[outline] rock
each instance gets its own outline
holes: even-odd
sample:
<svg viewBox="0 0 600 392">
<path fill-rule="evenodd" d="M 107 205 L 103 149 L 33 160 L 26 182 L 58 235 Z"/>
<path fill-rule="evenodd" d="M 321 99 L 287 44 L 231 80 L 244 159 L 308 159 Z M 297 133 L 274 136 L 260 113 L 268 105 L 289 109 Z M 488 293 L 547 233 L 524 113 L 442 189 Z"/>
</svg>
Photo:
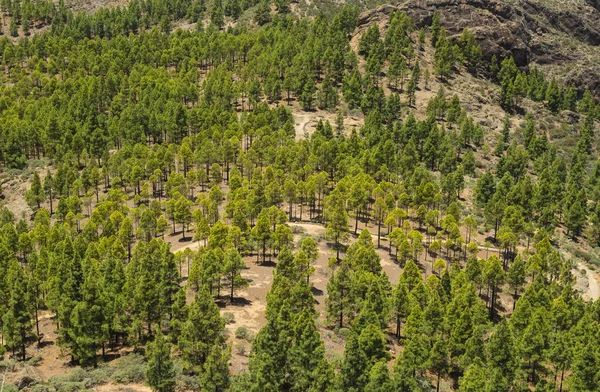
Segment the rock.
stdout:
<svg viewBox="0 0 600 392">
<path fill-rule="evenodd" d="M 575 124 L 579 123 L 580 115 L 577 113 L 567 110 L 565 110 L 560 113 L 561 118 L 571 124 Z"/>
<path fill-rule="evenodd" d="M 37 384 L 37 381 L 34 379 L 28 376 L 23 376 L 16 384 L 17 388 L 20 390 L 24 389 L 25 388 L 33 386 L 33 385 Z"/>
<path fill-rule="evenodd" d="M 513 56 L 518 67 L 525 68 L 532 64 L 560 66 L 567 65 L 584 57 L 576 51 L 570 49 L 570 45 L 580 44 L 582 48 L 600 46 L 600 10 L 579 0 L 563 0 L 559 2 L 547 2 L 540 0 L 516 0 L 512 1 L 498 0 L 408 0 L 398 5 L 386 5 L 364 12 L 359 18 L 359 26 L 382 20 L 395 10 L 405 11 L 414 21 L 418 28 L 429 26 L 436 10 L 440 13 L 441 25 L 447 29 L 450 38 L 457 39 L 465 28 L 469 28 L 482 48 L 484 60 L 489 61 L 494 54 L 499 60 L 507 56 Z M 558 74 L 564 82 L 576 84 L 581 90 L 590 89 L 600 97 L 600 68 L 593 61 L 583 67 L 571 67 L 575 70 Z M 565 40 L 564 46 L 556 43 L 556 39 Z"/>
</svg>

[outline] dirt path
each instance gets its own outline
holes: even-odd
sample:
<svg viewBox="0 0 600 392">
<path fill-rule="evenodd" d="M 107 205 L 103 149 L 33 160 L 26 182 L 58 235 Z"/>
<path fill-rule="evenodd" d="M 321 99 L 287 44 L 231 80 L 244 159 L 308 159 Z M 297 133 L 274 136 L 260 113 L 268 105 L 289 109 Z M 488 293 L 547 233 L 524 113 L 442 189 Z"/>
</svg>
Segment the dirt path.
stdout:
<svg viewBox="0 0 600 392">
<path fill-rule="evenodd" d="M 584 298 L 588 298 L 588 299 L 596 301 L 600 298 L 600 276 L 596 272 L 592 270 L 583 263 L 579 262 L 578 265 L 579 268 L 586 271 L 586 275 L 588 278 L 588 286 L 587 291 L 583 294 Z"/>
</svg>

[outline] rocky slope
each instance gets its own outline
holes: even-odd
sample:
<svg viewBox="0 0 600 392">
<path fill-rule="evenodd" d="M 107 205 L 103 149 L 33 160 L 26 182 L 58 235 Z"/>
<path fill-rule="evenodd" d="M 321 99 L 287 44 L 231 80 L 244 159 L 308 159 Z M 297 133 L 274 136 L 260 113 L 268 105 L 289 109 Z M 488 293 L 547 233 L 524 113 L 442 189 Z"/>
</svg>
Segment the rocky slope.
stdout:
<svg viewBox="0 0 600 392">
<path fill-rule="evenodd" d="M 404 10 L 410 15 L 418 26 L 428 26 L 435 10 L 439 11 L 442 24 L 452 36 L 460 34 L 463 29 L 468 27 L 476 36 L 488 61 L 494 55 L 501 57 L 512 55 L 519 66 L 524 67 L 535 64 L 568 83 L 575 83 L 579 89 L 589 88 L 600 98 L 600 11 L 583 0 L 408 0 L 395 5 L 383 5 L 375 9 L 364 12 L 360 19 L 360 26 L 385 19 L 393 10 Z"/>
</svg>

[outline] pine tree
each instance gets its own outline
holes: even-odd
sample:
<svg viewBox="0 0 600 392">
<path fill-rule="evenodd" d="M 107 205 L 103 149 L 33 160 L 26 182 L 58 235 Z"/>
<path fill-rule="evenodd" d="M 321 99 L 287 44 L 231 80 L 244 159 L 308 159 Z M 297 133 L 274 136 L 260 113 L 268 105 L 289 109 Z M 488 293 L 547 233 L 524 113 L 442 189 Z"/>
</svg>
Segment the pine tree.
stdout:
<svg viewBox="0 0 600 392">
<path fill-rule="evenodd" d="M 440 32 L 440 15 L 438 11 L 435 11 L 432 18 L 432 22 L 430 27 L 431 39 L 432 46 L 436 47 L 435 46 L 438 41 Z"/>
<path fill-rule="evenodd" d="M 453 49 L 451 45 L 451 41 L 446 38 L 445 29 L 441 29 L 440 34 L 435 46 L 434 63 L 434 69 L 436 74 L 440 76 L 441 80 L 444 81 L 449 75 L 454 64 L 454 58 Z"/>
<path fill-rule="evenodd" d="M 38 173 L 36 169 L 34 172 L 30 190 L 26 194 L 26 198 L 28 203 L 32 208 L 35 207 L 38 209 L 40 208 L 40 204 L 45 200 L 45 196 L 43 187 Z"/>
<path fill-rule="evenodd" d="M 513 313 L 516 304 L 519 292 L 525 283 L 526 279 L 525 263 L 520 255 L 517 256 L 509 268 L 507 278 L 509 284 L 514 291 L 513 294 Z"/>
<path fill-rule="evenodd" d="M 411 77 L 408 83 L 406 92 L 407 98 L 407 104 L 412 107 L 415 103 L 415 95 L 420 79 L 420 68 L 418 60 L 413 67 Z"/>
<path fill-rule="evenodd" d="M 159 327 L 155 326 L 154 331 L 155 337 L 153 342 L 148 345 L 147 352 L 147 358 L 148 362 L 146 368 L 145 374 L 148 382 L 153 391 L 162 392 L 170 392 L 175 390 L 176 375 L 173 362 L 170 356 L 170 345 L 163 336 Z"/>
<path fill-rule="evenodd" d="M 367 356 L 360 347 L 358 337 L 355 332 L 351 331 L 346 342 L 341 368 L 337 376 L 336 384 L 340 390 L 351 392 L 359 392 L 363 391 L 368 382 L 368 379 L 370 368 Z"/>
<path fill-rule="evenodd" d="M 213 345 L 223 343 L 224 320 L 221 317 L 218 307 L 209 293 L 207 288 L 201 287 L 196 296 L 195 300 L 189 306 L 188 320 L 184 323 L 179 340 L 179 347 L 182 353 L 182 358 L 186 367 L 193 369 L 202 368 L 210 353 Z"/>
<path fill-rule="evenodd" d="M 7 311 L 3 316 L 3 335 L 6 340 L 8 346 L 12 348 L 14 353 L 15 349 L 19 349 L 21 360 L 25 362 L 26 356 L 26 343 L 28 338 L 32 332 L 32 316 L 29 310 L 27 302 L 27 294 L 25 290 L 27 286 L 25 275 L 23 270 L 19 265 L 17 261 L 13 260 L 10 264 L 7 274 L 9 284 L 11 285 L 10 296 L 8 304 Z"/>
<path fill-rule="evenodd" d="M 384 361 L 380 361 L 375 364 L 372 368 L 370 372 L 369 379 L 369 383 L 365 386 L 365 391 L 376 392 L 394 392 L 394 387 L 388 371 L 387 363 Z"/>
<path fill-rule="evenodd" d="M 327 284 L 328 297 L 326 299 L 328 321 L 332 322 L 336 322 L 340 329 L 344 324 L 344 317 L 350 313 L 351 300 L 350 299 L 351 282 L 350 269 L 347 263 L 343 261 L 337 271 L 334 272 Z"/>
<path fill-rule="evenodd" d="M 338 261 L 340 251 L 341 243 L 347 240 L 349 231 L 348 222 L 348 215 L 345 206 L 345 201 L 340 191 L 336 189 L 326 198 L 325 203 L 324 215 L 326 222 L 326 233 L 327 237 L 334 240 Z"/>
<path fill-rule="evenodd" d="M 406 283 L 402 281 L 399 281 L 394 290 L 392 299 L 393 303 L 392 309 L 395 316 L 396 322 L 396 335 L 399 340 L 401 336 L 401 326 L 402 320 L 408 316 L 410 309 L 410 302 L 408 289 Z"/>
<path fill-rule="evenodd" d="M 54 186 L 53 181 L 54 183 L 53 178 L 49 170 L 48 171 L 44 179 L 43 188 L 45 195 L 47 195 L 49 201 L 50 207 L 50 215 L 52 215 L 54 211 L 53 210 Z"/>
<path fill-rule="evenodd" d="M 229 281 L 230 289 L 230 301 L 233 302 L 234 298 L 234 290 L 237 288 L 242 288 L 247 286 L 248 284 L 247 280 L 243 278 L 240 273 L 245 267 L 245 264 L 241 256 L 237 250 L 235 248 L 228 250 L 225 256 L 225 264 L 223 270 L 224 275 L 226 276 Z"/>
<path fill-rule="evenodd" d="M 316 328 L 314 317 L 311 312 L 305 311 L 297 317 L 294 329 L 293 342 L 288 355 L 290 361 L 291 381 L 293 391 L 308 391 L 317 384 L 323 382 L 318 380 L 316 371 L 322 362 L 325 361 L 325 353 L 324 346 L 319 333 Z"/>
<path fill-rule="evenodd" d="M 270 4 L 267 0 L 262 0 L 258 5 L 254 17 L 255 22 L 260 26 L 264 25 L 270 22 L 271 21 L 270 8 Z"/>
<path fill-rule="evenodd" d="M 231 355 L 231 345 L 224 347 L 220 343 L 216 343 L 211 349 L 207 359 L 203 366 L 203 371 L 200 376 L 200 381 L 203 391 L 218 392 L 225 392 L 229 390 L 230 383 L 229 366 L 229 362 Z"/>
</svg>

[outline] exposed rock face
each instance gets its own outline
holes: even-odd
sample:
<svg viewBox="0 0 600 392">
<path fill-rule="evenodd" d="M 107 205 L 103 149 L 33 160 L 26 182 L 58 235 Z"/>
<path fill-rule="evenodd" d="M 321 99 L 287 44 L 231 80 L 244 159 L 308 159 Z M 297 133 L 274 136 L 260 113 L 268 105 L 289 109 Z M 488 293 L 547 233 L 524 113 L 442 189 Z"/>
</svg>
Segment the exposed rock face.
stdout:
<svg viewBox="0 0 600 392">
<path fill-rule="evenodd" d="M 564 0 L 558 3 L 546 2 L 538 0 L 433 0 L 408 0 L 399 5 L 385 5 L 362 14 L 358 24 L 367 24 L 384 18 L 396 9 L 406 11 L 413 19 L 418 27 L 429 26 L 434 12 L 438 10 L 441 17 L 441 24 L 447 29 L 450 36 L 460 34 L 464 28 L 469 28 L 475 35 L 483 51 L 484 58 L 488 60 L 495 54 L 499 59 L 511 54 L 518 66 L 525 67 L 532 63 L 543 65 L 561 65 L 580 60 L 584 56 L 576 50 L 568 50 L 569 45 L 582 45 L 588 49 L 600 46 L 600 11 L 582 0 Z M 564 76 L 567 82 L 572 82 L 594 91 L 600 97 L 600 69 L 586 69 L 585 72 L 574 72 Z M 562 44 L 568 41 L 567 48 Z"/>
</svg>

